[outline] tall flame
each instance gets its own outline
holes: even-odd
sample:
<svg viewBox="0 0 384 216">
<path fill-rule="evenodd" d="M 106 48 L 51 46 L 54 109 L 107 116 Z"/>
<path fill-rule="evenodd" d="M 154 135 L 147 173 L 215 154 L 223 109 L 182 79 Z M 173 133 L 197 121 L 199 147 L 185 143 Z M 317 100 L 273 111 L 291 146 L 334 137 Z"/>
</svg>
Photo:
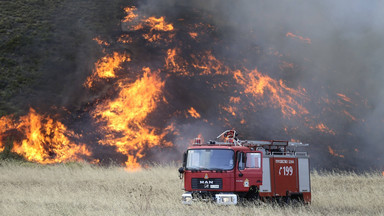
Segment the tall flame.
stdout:
<svg viewBox="0 0 384 216">
<path fill-rule="evenodd" d="M 13 141 L 13 146 L 12 151 L 24 156 L 27 160 L 47 164 L 71 161 L 78 161 L 85 157 L 91 156 L 90 152 L 84 144 L 77 145 L 70 141 L 69 137 L 74 137 L 78 136 L 74 132 L 67 129 L 65 125 L 58 121 L 54 120 L 48 116 L 39 115 L 34 109 L 30 108 L 29 115 L 21 116 L 18 121 L 14 121 L 7 117 L 1 117 L 2 128 L 0 129 L 1 134 L 8 130 L 16 130 L 25 136 L 20 139 L 21 141 L 17 139 Z M 0 143 L 0 144 L 4 150 L 5 143 Z"/>
<path fill-rule="evenodd" d="M 138 169 L 140 166 L 137 160 L 145 156 L 145 149 L 158 145 L 163 145 L 168 146 L 172 143 L 162 141 L 166 133 L 160 133 L 154 128 L 146 124 L 146 120 L 149 114 L 155 110 L 157 106 L 157 102 L 161 99 L 162 90 L 164 86 L 164 82 L 160 78 L 157 71 L 153 72 L 148 68 L 143 68 L 144 73 L 141 78 L 130 84 L 127 80 L 119 80 L 117 87 L 120 91 L 118 95 L 115 99 L 109 99 L 98 105 L 92 114 L 99 122 L 106 124 L 102 127 L 106 133 L 105 139 L 100 140 L 100 143 L 104 145 L 115 146 L 117 150 L 127 156 L 126 165 L 128 169 L 133 170 Z"/>
</svg>

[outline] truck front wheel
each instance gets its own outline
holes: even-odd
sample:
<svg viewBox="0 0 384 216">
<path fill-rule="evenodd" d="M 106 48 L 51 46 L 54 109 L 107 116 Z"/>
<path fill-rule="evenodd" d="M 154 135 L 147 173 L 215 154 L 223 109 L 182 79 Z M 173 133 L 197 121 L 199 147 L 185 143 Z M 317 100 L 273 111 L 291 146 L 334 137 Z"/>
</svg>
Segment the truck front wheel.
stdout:
<svg viewBox="0 0 384 216">
<path fill-rule="evenodd" d="M 258 200 L 260 198 L 259 195 L 259 191 L 257 187 L 258 186 L 253 186 L 255 185 L 251 186 L 249 190 L 245 196 L 246 199 L 254 201 L 252 200 Z"/>
</svg>

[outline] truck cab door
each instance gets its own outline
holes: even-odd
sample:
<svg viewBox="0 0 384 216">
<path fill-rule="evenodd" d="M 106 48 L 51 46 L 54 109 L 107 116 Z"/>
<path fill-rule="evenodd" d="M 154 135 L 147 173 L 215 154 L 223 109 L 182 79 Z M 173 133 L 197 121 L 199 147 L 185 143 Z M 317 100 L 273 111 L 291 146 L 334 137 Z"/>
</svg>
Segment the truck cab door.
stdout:
<svg viewBox="0 0 384 216">
<path fill-rule="evenodd" d="M 248 192 L 251 186 L 258 186 L 262 184 L 262 153 L 257 151 L 239 151 L 237 154 L 237 167 L 235 177 L 235 190 L 239 192 Z"/>
</svg>

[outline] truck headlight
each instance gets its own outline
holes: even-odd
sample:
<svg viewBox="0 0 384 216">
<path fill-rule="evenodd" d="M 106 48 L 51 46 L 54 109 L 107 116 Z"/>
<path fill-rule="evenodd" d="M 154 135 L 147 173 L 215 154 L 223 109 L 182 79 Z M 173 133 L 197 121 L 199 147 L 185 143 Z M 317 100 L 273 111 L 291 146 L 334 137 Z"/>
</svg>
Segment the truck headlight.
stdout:
<svg viewBox="0 0 384 216">
<path fill-rule="evenodd" d="M 232 197 L 222 197 L 222 201 L 223 203 L 227 203 L 232 202 Z"/>
</svg>

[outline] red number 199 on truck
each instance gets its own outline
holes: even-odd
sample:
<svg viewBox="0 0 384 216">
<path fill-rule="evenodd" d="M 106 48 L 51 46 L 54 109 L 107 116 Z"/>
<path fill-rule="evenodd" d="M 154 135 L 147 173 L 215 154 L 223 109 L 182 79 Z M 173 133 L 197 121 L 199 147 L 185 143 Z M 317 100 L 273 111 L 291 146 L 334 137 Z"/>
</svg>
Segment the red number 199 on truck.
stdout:
<svg viewBox="0 0 384 216">
<path fill-rule="evenodd" d="M 183 166 L 179 168 L 180 177 L 184 179 L 184 188 L 185 192 L 182 196 L 182 204 L 191 204 L 196 200 L 210 200 L 222 205 L 230 205 L 237 204 L 240 199 L 250 199 L 275 200 L 289 202 L 296 200 L 306 203 L 311 203 L 311 194 L 309 160 L 308 152 L 298 152 L 297 148 L 308 146 L 309 145 L 295 142 L 276 140 L 269 141 L 253 140 L 239 140 L 237 137 L 237 132 L 233 130 L 227 130 L 218 136 L 216 140 L 202 144 L 200 138 L 196 138 L 193 145 L 188 148 L 183 157 Z"/>
</svg>

